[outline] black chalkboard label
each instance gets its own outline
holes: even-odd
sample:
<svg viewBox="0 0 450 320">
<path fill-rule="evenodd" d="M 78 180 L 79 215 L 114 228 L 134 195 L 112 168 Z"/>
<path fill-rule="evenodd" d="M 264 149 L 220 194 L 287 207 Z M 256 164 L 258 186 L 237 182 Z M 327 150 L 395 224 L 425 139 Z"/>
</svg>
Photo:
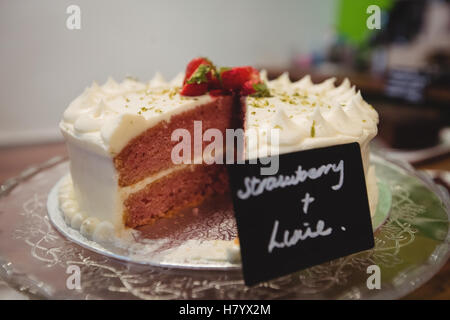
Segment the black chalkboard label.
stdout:
<svg viewBox="0 0 450 320">
<path fill-rule="evenodd" d="M 259 162 L 255 164 L 236 164 L 228 165 L 229 176 L 241 250 L 244 280 L 248 286 L 297 271 L 308 267 L 374 247 L 374 241 L 360 149 L 358 142 L 329 147 L 278 155 L 279 171 L 272 175 L 262 175 L 260 169 L 265 166 Z"/>
</svg>

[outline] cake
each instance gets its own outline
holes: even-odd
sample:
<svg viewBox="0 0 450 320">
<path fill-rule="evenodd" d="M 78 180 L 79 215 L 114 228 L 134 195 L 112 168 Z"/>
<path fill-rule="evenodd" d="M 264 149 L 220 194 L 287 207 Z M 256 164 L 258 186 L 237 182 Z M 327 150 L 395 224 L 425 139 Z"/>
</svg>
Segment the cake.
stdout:
<svg viewBox="0 0 450 320">
<path fill-rule="evenodd" d="M 111 79 L 101 86 L 95 83 L 71 103 L 64 113 L 60 128 L 65 138 L 70 160 L 70 174 L 62 183 L 59 194 L 60 206 L 68 224 L 96 242 L 126 230 L 149 224 L 156 219 L 168 217 L 185 207 L 194 206 L 213 194 L 228 192 L 228 179 L 224 161 L 227 149 L 216 149 L 209 155 L 195 153 L 196 148 L 206 149 L 212 139 L 195 140 L 212 129 L 226 137 L 226 129 L 243 128 L 245 139 L 244 156 L 263 155 L 275 143 L 266 137 L 273 130 L 278 130 L 277 150 L 280 154 L 352 142 L 360 143 L 371 211 L 374 212 L 377 200 L 377 191 L 375 173 L 369 162 L 369 142 L 377 134 L 378 114 L 346 80 L 336 88 L 334 78 L 315 85 L 308 76 L 292 83 L 286 73 L 276 80 L 268 81 L 264 73 L 249 67 L 223 68 L 217 69 L 208 59 L 198 58 L 190 62 L 185 73 L 167 82 L 158 74 L 147 84 L 130 78 L 118 83 Z M 177 129 L 195 138 L 188 144 L 194 152 L 178 154 L 183 160 L 174 162 L 174 153 L 181 137 L 175 134 Z"/>
</svg>

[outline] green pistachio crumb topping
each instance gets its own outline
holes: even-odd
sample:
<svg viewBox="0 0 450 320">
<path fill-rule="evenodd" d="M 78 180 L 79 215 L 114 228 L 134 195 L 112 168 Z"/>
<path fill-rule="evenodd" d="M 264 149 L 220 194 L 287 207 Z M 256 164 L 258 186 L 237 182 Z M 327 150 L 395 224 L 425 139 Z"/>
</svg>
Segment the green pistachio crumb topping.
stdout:
<svg viewBox="0 0 450 320">
<path fill-rule="evenodd" d="M 173 99 L 176 94 L 178 93 L 179 89 L 180 88 L 176 87 L 172 89 L 169 93 L 169 98 L 172 99 Z"/>
<path fill-rule="evenodd" d="M 310 135 L 313 139 L 315 136 L 315 121 L 314 119 L 311 127 Z"/>
</svg>

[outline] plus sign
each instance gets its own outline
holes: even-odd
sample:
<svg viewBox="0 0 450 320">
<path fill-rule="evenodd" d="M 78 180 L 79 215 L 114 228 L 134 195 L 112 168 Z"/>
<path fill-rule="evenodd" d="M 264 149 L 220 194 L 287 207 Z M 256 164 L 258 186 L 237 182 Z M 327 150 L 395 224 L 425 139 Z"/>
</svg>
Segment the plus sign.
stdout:
<svg viewBox="0 0 450 320">
<path fill-rule="evenodd" d="M 300 201 L 303 203 L 303 211 L 306 215 L 307 214 L 309 205 L 311 203 L 316 199 L 312 197 L 311 197 L 309 193 L 306 193 L 304 198 Z"/>
</svg>

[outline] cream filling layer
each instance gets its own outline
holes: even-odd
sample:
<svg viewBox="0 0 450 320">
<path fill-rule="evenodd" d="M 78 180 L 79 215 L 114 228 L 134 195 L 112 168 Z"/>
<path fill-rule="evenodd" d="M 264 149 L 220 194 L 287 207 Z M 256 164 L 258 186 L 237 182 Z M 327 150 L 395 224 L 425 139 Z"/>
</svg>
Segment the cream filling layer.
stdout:
<svg viewBox="0 0 450 320">
<path fill-rule="evenodd" d="M 149 185 L 164 177 L 176 172 L 190 167 L 192 168 L 196 165 L 207 163 L 214 163 L 214 158 L 222 157 L 224 151 L 218 151 L 215 156 L 209 155 L 204 155 L 200 157 L 197 157 L 192 160 L 192 164 L 179 164 L 164 170 L 160 171 L 153 175 L 147 177 L 139 181 L 132 185 L 124 187 L 119 188 L 119 192 L 122 200 L 123 201 L 128 198 L 128 196 L 139 191 L 143 189 Z"/>
<path fill-rule="evenodd" d="M 146 187 L 151 184 L 164 177 L 176 172 L 187 168 L 194 165 L 188 164 L 181 164 L 183 165 L 178 165 L 159 172 L 153 175 L 147 177 L 132 185 L 120 188 L 119 189 L 120 196 L 122 200 L 122 202 L 126 200 L 131 194 L 138 192 Z"/>
</svg>

